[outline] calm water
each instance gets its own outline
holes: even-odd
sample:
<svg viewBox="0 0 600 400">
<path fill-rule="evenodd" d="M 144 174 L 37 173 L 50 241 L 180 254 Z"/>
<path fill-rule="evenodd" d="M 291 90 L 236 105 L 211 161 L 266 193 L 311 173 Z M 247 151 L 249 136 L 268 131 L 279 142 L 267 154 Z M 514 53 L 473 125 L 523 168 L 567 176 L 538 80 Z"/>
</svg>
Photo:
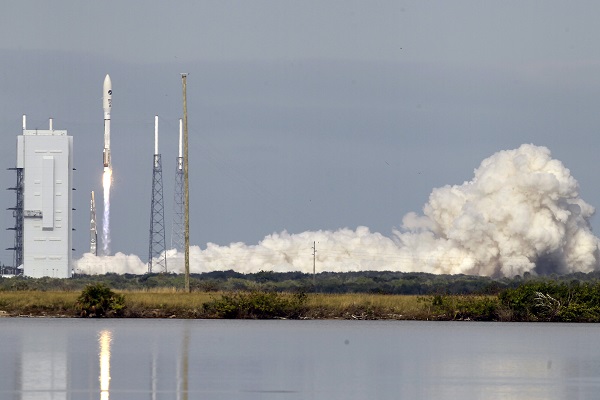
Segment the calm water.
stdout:
<svg viewBox="0 0 600 400">
<path fill-rule="evenodd" d="M 16 319 L 2 318 L 0 322 L 0 399 L 97 399 L 101 400 L 140 399 L 462 399 L 590 399 L 600 397 L 600 324 L 552 324 L 344 321 L 249 321 Z"/>
</svg>

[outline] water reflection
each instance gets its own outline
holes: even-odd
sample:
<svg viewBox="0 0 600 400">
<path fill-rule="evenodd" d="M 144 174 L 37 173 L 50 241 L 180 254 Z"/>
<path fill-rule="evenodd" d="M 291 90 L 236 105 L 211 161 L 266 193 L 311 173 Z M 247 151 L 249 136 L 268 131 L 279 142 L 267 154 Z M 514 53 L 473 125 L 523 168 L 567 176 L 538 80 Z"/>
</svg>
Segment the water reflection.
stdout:
<svg viewBox="0 0 600 400">
<path fill-rule="evenodd" d="M 66 337 L 43 336 L 31 335 L 25 335 L 22 339 L 21 362 L 21 400 L 28 400 L 46 399 L 55 400 L 67 399 L 68 381 L 68 364 L 66 348 Z"/>
<path fill-rule="evenodd" d="M 247 400 L 263 399 L 268 392 L 282 399 L 352 400 L 369 398 L 452 399 L 529 399 L 596 398 L 600 387 L 600 348 L 596 346 L 600 325 L 448 323 L 331 321 L 149 321 L 15 320 L 0 321 L 0 399 L 99 400 L 185 400 L 207 396 L 214 399 L 233 398 Z"/>
<path fill-rule="evenodd" d="M 110 358 L 111 354 L 110 352 L 112 337 L 112 332 L 108 330 L 104 330 L 99 333 L 99 350 L 100 374 L 99 378 L 100 384 L 100 400 L 109 400 L 110 380 Z"/>
<path fill-rule="evenodd" d="M 157 386 L 157 380 L 158 382 L 157 373 L 157 357 L 158 359 L 157 350 L 157 346 L 156 341 L 153 345 L 152 351 L 152 355 L 151 378 L 151 398 L 152 400 L 156 400 Z"/>
<path fill-rule="evenodd" d="M 183 333 L 182 348 L 180 356 L 180 362 L 182 366 L 181 370 L 184 371 L 180 374 L 178 374 L 178 382 L 182 382 L 178 389 L 178 400 L 183 395 L 182 400 L 188 400 L 188 394 L 189 388 L 188 384 L 189 368 L 189 349 L 190 335 L 189 324 L 186 323 L 184 326 Z"/>
<path fill-rule="evenodd" d="M 171 336 L 168 341 L 159 333 L 150 333 L 145 336 L 145 344 L 138 344 L 132 349 L 132 338 L 129 332 L 116 330 L 102 330 L 97 333 L 97 341 L 99 360 L 99 370 L 100 400 L 108 400 L 122 395 L 123 388 L 136 387 L 135 393 L 145 399 L 155 400 L 164 397 L 180 400 L 188 400 L 189 382 L 188 378 L 189 374 L 190 326 L 186 324 L 177 331 L 176 337 Z M 140 365 L 148 365 L 148 368 L 139 368 Z M 118 339 L 114 339 L 117 331 Z"/>
</svg>

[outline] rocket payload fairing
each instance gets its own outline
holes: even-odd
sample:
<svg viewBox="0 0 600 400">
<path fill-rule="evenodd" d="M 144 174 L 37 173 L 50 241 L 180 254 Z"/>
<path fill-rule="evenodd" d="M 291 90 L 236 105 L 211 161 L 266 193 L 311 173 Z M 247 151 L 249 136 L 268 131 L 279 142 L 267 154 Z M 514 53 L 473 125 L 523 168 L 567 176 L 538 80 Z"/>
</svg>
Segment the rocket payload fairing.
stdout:
<svg viewBox="0 0 600 400">
<path fill-rule="evenodd" d="M 111 118 L 112 96 L 112 85 L 111 80 L 109 75 L 107 74 L 104 80 L 103 87 L 103 99 L 104 121 L 104 139 L 103 162 L 104 169 L 106 170 L 111 168 L 110 141 L 110 124 Z"/>
</svg>

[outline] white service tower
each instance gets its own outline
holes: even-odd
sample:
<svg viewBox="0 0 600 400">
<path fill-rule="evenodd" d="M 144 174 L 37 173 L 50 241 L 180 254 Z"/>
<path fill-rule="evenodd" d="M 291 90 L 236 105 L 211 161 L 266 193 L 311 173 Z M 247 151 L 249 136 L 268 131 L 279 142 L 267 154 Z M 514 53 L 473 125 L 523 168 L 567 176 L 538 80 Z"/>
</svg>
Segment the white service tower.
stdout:
<svg viewBox="0 0 600 400">
<path fill-rule="evenodd" d="M 24 177 L 23 181 L 23 275 L 33 277 L 47 277 L 67 278 L 72 276 L 72 202 L 73 180 L 73 138 L 67 135 L 67 130 L 53 130 L 52 119 L 48 130 L 26 130 L 26 116 L 23 116 L 23 133 L 17 137 L 17 168 L 23 168 Z"/>
</svg>

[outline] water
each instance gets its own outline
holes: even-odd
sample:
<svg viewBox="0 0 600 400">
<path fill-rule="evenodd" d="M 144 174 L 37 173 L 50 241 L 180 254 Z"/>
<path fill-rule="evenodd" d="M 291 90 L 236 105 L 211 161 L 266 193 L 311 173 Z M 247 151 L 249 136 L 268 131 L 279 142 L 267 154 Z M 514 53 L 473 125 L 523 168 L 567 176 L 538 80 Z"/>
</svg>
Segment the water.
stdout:
<svg viewBox="0 0 600 400">
<path fill-rule="evenodd" d="M 450 322 L 373 321 L 258 321 L 23 319 L 2 318 L 0 322 L 0 399 L 98 399 L 102 400 L 137 399 L 427 399 L 576 399 L 597 398 L 600 391 L 600 324 L 541 324 Z"/>
</svg>

